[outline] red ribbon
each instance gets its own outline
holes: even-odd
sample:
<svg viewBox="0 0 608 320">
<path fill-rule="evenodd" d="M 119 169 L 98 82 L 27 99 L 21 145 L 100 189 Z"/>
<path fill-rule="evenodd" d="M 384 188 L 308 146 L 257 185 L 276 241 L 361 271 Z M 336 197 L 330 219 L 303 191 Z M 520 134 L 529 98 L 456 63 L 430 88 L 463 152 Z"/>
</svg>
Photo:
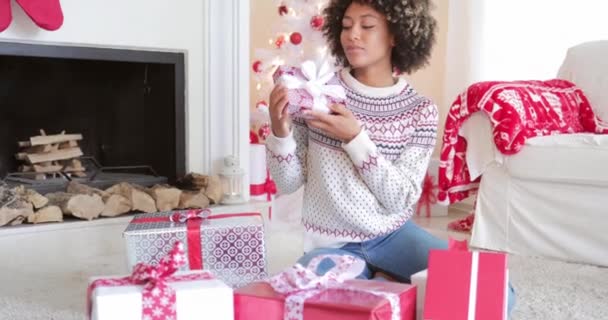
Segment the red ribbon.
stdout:
<svg viewBox="0 0 608 320">
<path fill-rule="evenodd" d="M 168 255 L 162 258 L 158 266 L 154 266 L 140 263 L 135 266 L 131 275 L 123 278 L 107 279 L 99 279 L 94 281 L 88 286 L 87 293 L 87 318 L 90 319 L 92 311 L 92 293 L 98 287 L 111 287 L 133 285 L 143 285 L 142 296 L 142 318 L 158 320 L 165 319 L 176 319 L 176 308 L 175 310 L 176 296 L 175 292 L 167 282 L 172 282 L 214 279 L 210 272 L 175 276 L 174 274 L 185 262 L 185 256 L 183 244 L 178 241 Z M 162 299 L 167 299 L 168 303 L 163 303 Z"/>
<path fill-rule="evenodd" d="M 421 194 L 416 211 L 416 215 L 420 216 L 420 212 L 424 206 L 426 209 L 426 216 L 429 217 L 431 216 L 431 206 L 437 203 L 437 193 L 435 192 L 438 187 L 438 185 L 434 183 L 433 177 L 427 172 L 423 182 Z"/>
<path fill-rule="evenodd" d="M 451 237 L 449 237 L 448 242 L 448 250 L 461 251 L 468 251 L 468 244 L 467 240 L 458 240 L 454 239 Z"/>
<path fill-rule="evenodd" d="M 270 174 L 268 169 L 267 171 L 266 178 L 263 184 L 250 184 L 250 195 L 257 196 L 265 194 L 267 195 L 267 200 L 270 201 L 272 200 L 272 195 L 273 195 L 277 193 L 277 188 L 275 182 L 271 179 Z"/>
<path fill-rule="evenodd" d="M 272 201 L 272 196 L 277 193 L 277 188 L 275 182 L 271 179 L 270 174 L 268 169 L 267 169 L 265 182 L 261 184 L 250 184 L 250 195 L 255 196 L 266 194 L 267 201 Z M 269 219 L 271 216 L 272 208 L 270 208 L 269 215 Z"/>
<path fill-rule="evenodd" d="M 252 130 L 250 130 L 250 144 L 259 144 L 260 142 L 258 137 L 254 131 Z"/>
<path fill-rule="evenodd" d="M 166 216 L 154 217 L 148 217 L 136 218 L 131 221 L 131 223 L 150 223 L 163 222 L 186 223 L 187 232 L 188 254 L 188 258 L 190 270 L 198 270 L 203 269 L 203 260 L 201 242 L 201 225 L 204 220 L 212 220 L 238 217 L 257 216 L 261 217 L 260 213 L 240 213 L 228 214 L 210 215 L 213 213 L 208 209 L 194 209 L 196 210 L 180 211 Z"/>
</svg>

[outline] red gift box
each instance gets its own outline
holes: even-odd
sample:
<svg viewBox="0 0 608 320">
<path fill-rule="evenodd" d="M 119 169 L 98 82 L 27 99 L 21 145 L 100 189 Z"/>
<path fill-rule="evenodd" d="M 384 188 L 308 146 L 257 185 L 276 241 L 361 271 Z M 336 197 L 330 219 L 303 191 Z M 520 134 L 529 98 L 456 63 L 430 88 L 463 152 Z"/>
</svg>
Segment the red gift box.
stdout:
<svg viewBox="0 0 608 320">
<path fill-rule="evenodd" d="M 381 281 L 357 280 L 353 279 L 361 273 L 365 265 L 363 260 L 351 256 L 323 255 L 311 260 L 306 268 L 298 264 L 264 282 L 256 282 L 235 291 L 235 320 L 301 320 L 306 319 L 325 320 L 329 319 L 378 320 L 414 320 L 416 307 L 416 286 Z M 320 277 L 314 272 L 324 259 L 331 259 L 335 266 Z"/>
<path fill-rule="evenodd" d="M 312 61 L 305 61 L 300 68 L 289 66 L 280 66 L 273 75 L 274 82 L 283 84 L 288 89 L 288 113 L 292 115 L 301 116 L 303 111 L 308 110 L 315 110 L 330 113 L 329 104 L 345 104 L 346 98 L 346 94 L 344 88 L 327 62 L 325 62 L 318 66 Z"/>
<path fill-rule="evenodd" d="M 424 320 L 499 320 L 507 318 L 508 277 L 506 255 L 501 253 L 473 252 L 466 250 L 466 244 L 464 245 L 451 241 L 450 250 L 430 250 L 428 276 L 425 299 L 424 314 Z"/>
<path fill-rule="evenodd" d="M 348 289 L 330 288 L 306 300 L 304 304 L 303 319 L 325 320 L 334 319 L 363 320 L 392 320 L 392 311 L 388 300 L 382 297 L 362 291 L 355 291 Z M 234 300 L 235 306 L 235 320 L 285 320 L 285 295 L 278 293 L 266 282 L 256 282 L 245 287 L 235 290 Z M 400 313 L 396 319 L 407 320 L 414 320 L 416 308 L 416 286 L 391 282 L 367 280 L 349 280 L 344 283 L 350 287 L 355 287 L 366 290 L 380 291 L 397 294 L 399 298 Z"/>
</svg>

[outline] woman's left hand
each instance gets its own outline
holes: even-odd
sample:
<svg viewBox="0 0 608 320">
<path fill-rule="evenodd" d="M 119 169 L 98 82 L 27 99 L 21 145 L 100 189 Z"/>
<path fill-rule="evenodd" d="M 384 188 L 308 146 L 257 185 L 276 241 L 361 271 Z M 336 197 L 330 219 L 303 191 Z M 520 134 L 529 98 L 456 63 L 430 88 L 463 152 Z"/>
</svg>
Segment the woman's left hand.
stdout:
<svg viewBox="0 0 608 320">
<path fill-rule="evenodd" d="M 311 127 L 323 130 L 331 136 L 340 140 L 345 143 L 349 142 L 359 134 L 361 130 L 361 126 L 355 117 L 354 114 L 343 105 L 339 104 L 329 105 L 332 114 L 316 111 L 309 111 L 304 114 L 309 118 L 306 122 Z"/>
</svg>

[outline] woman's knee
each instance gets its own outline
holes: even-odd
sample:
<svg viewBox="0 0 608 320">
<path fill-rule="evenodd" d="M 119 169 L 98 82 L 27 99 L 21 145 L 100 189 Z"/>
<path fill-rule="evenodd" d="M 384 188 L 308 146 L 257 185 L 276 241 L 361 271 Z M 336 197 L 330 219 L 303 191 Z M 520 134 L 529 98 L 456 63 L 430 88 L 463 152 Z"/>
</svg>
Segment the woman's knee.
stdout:
<svg viewBox="0 0 608 320">
<path fill-rule="evenodd" d="M 320 258 L 322 260 L 316 262 L 316 266 L 314 271 L 317 275 L 322 276 L 337 265 L 333 258 L 328 257 L 334 255 L 347 255 L 352 256 L 359 259 L 364 260 L 363 258 L 351 252 L 339 249 L 316 249 L 307 253 L 297 260 L 297 264 L 298 263 L 305 267 L 309 267 L 312 260 L 316 258 Z M 357 278 L 368 279 L 372 277 L 372 273 L 367 264 L 362 272 Z M 322 258 L 322 256 L 329 256 L 326 258 Z"/>
</svg>

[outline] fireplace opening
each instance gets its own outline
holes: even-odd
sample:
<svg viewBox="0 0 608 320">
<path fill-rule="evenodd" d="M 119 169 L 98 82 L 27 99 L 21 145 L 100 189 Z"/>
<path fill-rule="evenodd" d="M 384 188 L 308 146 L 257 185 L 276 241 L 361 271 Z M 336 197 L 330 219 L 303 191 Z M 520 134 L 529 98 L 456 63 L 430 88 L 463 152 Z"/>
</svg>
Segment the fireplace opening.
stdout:
<svg viewBox="0 0 608 320">
<path fill-rule="evenodd" d="M 100 187 L 113 183 L 113 179 L 141 179 L 132 183 L 153 184 L 165 181 L 171 183 L 185 174 L 185 78 L 183 53 L 61 46 L 53 46 L 12 43 L 0 43 L 0 176 L 10 183 L 42 183 L 44 192 L 55 191 L 52 186 L 56 182 L 57 191 L 70 179 L 93 183 Z M 19 173 L 23 160 L 15 156 L 21 149 L 17 144 L 40 134 L 41 128 L 49 135 L 61 133 L 83 135 L 78 144 L 84 157 L 87 171 L 85 176 L 62 175 L 48 176 L 42 181 L 21 180 L 33 178 Z"/>
</svg>

